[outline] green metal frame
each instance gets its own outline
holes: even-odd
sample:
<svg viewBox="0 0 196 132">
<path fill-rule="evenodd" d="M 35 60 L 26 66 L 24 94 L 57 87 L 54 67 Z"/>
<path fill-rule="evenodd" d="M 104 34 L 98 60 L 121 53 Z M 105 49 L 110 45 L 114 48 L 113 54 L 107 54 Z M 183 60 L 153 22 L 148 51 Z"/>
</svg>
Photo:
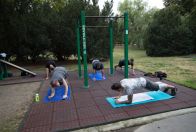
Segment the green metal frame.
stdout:
<svg viewBox="0 0 196 132">
<path fill-rule="evenodd" d="M 124 77 L 127 78 L 128 78 L 128 14 L 126 11 L 124 14 L 124 56 L 125 62 Z"/>
<path fill-rule="evenodd" d="M 83 11 L 82 11 L 80 16 L 81 18 L 82 36 L 83 52 L 83 56 L 84 74 L 84 87 L 87 88 L 89 87 L 88 82 L 88 70 L 87 59 L 86 42 L 86 33 L 85 28 L 88 27 L 97 27 L 95 26 L 86 26 L 85 23 L 85 18 L 109 18 L 111 17 L 103 16 L 85 16 L 85 12 Z M 128 78 L 128 13 L 124 13 L 124 17 L 117 17 L 120 18 L 124 18 L 124 50 L 125 66 L 124 77 L 127 78 Z M 114 70 L 113 69 L 113 24 L 111 20 L 110 19 L 109 26 L 110 44 L 110 74 L 112 75 Z M 78 74 L 80 79 L 82 75 L 81 72 L 81 65 L 80 56 L 81 58 L 80 51 L 80 24 L 81 23 L 77 22 L 76 32 L 77 36 L 77 41 L 78 59 Z M 107 27 L 105 26 L 98 26 L 101 27 Z M 112 16 L 111 18 L 113 18 Z"/>
<path fill-rule="evenodd" d="M 81 13 L 81 18 L 82 32 L 82 36 L 83 50 L 83 56 L 84 70 L 84 87 L 86 88 L 90 87 L 88 85 L 88 73 L 87 68 L 88 70 L 87 60 L 86 45 L 86 38 L 85 23 L 85 13 L 83 10 Z"/>
<path fill-rule="evenodd" d="M 76 40 L 77 44 L 77 49 L 78 63 L 78 74 L 79 78 L 82 78 L 81 67 L 81 61 L 80 57 L 81 59 L 80 50 L 80 33 L 79 22 L 78 20 L 76 30 L 77 38 L 77 42 Z"/>
<path fill-rule="evenodd" d="M 110 39 L 110 74 L 113 75 L 113 70 L 114 72 L 113 67 L 113 23 L 110 19 L 109 25 L 109 29 Z"/>
</svg>

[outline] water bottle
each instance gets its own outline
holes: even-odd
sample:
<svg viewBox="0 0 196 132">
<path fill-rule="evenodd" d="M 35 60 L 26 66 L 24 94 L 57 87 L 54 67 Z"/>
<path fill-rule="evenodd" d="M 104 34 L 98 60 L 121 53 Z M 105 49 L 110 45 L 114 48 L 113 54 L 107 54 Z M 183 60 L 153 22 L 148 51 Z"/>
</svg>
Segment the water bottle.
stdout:
<svg viewBox="0 0 196 132">
<path fill-rule="evenodd" d="M 40 94 L 36 93 L 35 98 L 35 102 L 39 102 L 40 100 L 39 95 Z"/>
</svg>

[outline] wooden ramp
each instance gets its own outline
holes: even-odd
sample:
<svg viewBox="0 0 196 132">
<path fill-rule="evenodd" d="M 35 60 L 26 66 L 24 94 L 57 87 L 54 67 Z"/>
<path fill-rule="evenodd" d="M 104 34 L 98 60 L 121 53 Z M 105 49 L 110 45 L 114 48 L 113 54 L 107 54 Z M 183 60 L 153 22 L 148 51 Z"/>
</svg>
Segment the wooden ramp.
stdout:
<svg viewBox="0 0 196 132">
<path fill-rule="evenodd" d="M 34 76 L 38 75 L 37 74 L 26 69 L 16 65 L 7 61 L 0 59 L 0 63 L 1 62 L 8 65 L 20 70 L 28 73 Z"/>
</svg>

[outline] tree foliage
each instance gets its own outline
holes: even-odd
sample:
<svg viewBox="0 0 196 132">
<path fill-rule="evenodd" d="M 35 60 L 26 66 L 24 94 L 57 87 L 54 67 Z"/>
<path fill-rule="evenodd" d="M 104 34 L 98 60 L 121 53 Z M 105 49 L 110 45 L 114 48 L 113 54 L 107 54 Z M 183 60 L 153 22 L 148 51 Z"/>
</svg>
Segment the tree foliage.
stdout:
<svg viewBox="0 0 196 132">
<path fill-rule="evenodd" d="M 120 3 L 119 7 L 119 11 L 122 16 L 124 12 L 128 12 L 129 18 L 129 44 L 133 45 L 137 45 L 138 48 L 143 48 L 143 42 L 145 34 L 144 34 L 148 25 L 148 23 L 153 19 L 151 19 L 153 14 L 156 12 L 156 9 L 152 9 L 148 10 L 147 7 L 147 3 L 146 3 L 141 0 L 124 0 L 124 1 Z M 119 26 L 120 30 L 122 30 L 124 25 L 123 21 L 119 21 Z"/>
<path fill-rule="evenodd" d="M 154 15 L 153 20 L 150 24 L 148 28 L 146 37 L 145 42 L 146 51 L 147 55 L 152 56 L 162 56 L 181 55 L 188 54 L 192 53 L 193 49 L 192 38 L 192 33 L 189 29 L 186 24 L 186 19 L 182 17 L 181 16 L 180 12 L 181 12 L 180 8 L 177 6 L 173 5 L 168 7 L 161 10 Z"/>
<path fill-rule="evenodd" d="M 98 4 L 98 0 L 45 0 L 0 0 L 0 41 L 1 45 L 0 48 L 0 52 L 5 52 L 11 56 L 15 56 L 19 60 L 30 60 L 35 61 L 39 58 L 40 54 L 44 54 L 51 51 L 58 60 L 63 60 L 67 59 L 71 55 L 76 55 L 76 35 L 75 31 L 77 20 L 79 18 L 81 10 L 85 10 L 86 15 L 104 15 L 108 16 L 112 14 L 112 9 L 113 1 L 110 2 L 106 1 L 102 12 L 99 8 Z M 88 58 L 98 57 L 108 58 L 109 54 L 108 31 L 107 29 L 87 29 L 87 46 Z M 106 25 L 109 23 L 105 20 L 100 20 L 90 19 L 86 21 L 86 25 Z"/>
</svg>

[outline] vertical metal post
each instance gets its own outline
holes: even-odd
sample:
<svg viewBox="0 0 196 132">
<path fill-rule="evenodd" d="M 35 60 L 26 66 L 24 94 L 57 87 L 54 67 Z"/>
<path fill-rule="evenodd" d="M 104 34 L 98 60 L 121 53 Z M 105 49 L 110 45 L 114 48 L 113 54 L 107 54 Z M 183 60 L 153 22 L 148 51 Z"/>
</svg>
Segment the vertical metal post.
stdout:
<svg viewBox="0 0 196 132">
<path fill-rule="evenodd" d="M 3 73 L 4 75 L 3 70 L 2 63 L 0 61 L 0 80 L 3 80 Z"/>
<path fill-rule="evenodd" d="M 124 56 L 125 62 L 124 77 L 127 78 L 128 78 L 128 14 L 126 11 L 124 14 Z"/>
<path fill-rule="evenodd" d="M 76 41 L 77 45 L 77 49 L 78 63 L 78 73 L 80 79 L 82 75 L 81 72 L 81 60 L 80 47 L 80 33 L 79 22 L 78 20 L 76 29 L 77 43 Z"/>
<path fill-rule="evenodd" d="M 82 31 L 82 38 L 83 42 L 82 40 L 83 44 L 83 56 L 84 70 L 84 87 L 86 88 L 90 87 L 88 85 L 88 73 L 87 68 L 88 70 L 87 64 L 87 60 L 86 45 L 86 38 L 85 23 L 85 13 L 83 10 L 81 13 L 81 17 Z"/>
<path fill-rule="evenodd" d="M 113 72 L 113 24 L 112 20 L 110 20 L 109 24 L 109 28 L 110 42 L 110 73 L 112 76 Z"/>
</svg>

